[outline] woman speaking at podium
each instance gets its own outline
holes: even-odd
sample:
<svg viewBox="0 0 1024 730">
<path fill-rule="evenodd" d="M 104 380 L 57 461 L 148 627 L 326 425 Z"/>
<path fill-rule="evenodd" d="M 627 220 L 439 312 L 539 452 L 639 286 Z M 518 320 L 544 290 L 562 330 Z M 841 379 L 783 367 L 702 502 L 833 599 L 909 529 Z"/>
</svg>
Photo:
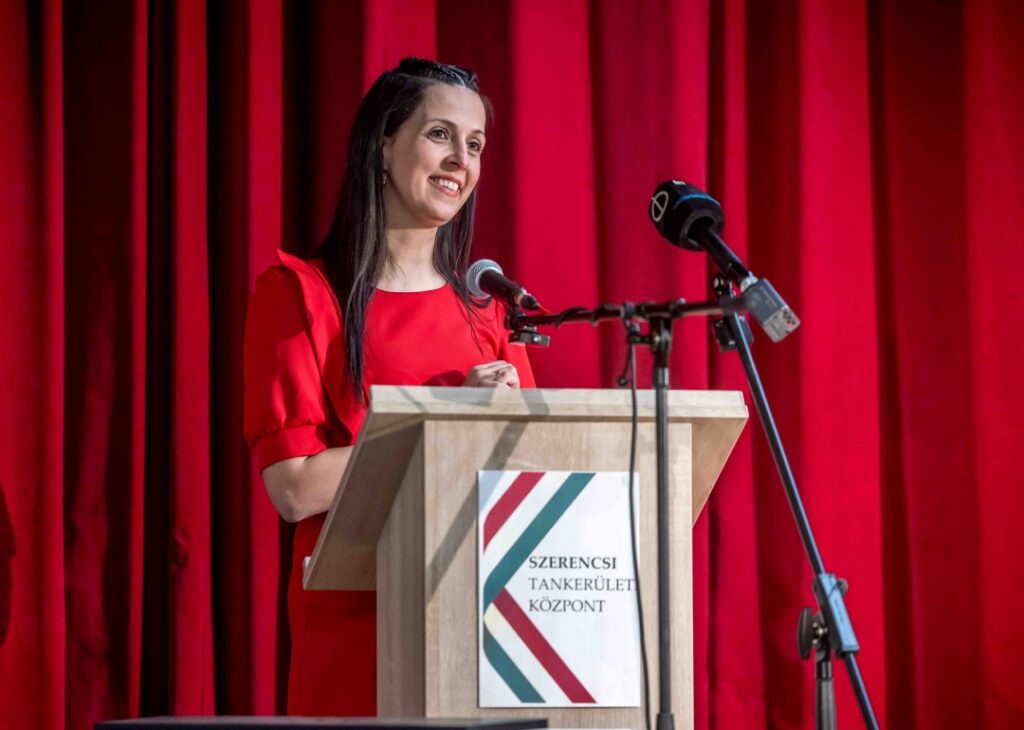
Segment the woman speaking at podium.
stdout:
<svg viewBox="0 0 1024 730">
<path fill-rule="evenodd" d="M 378 78 L 362 100 L 352 128 L 343 185 L 333 222 L 314 259 L 301 259 L 279 251 L 280 264 L 259 275 L 249 306 L 245 348 L 245 430 L 273 505 L 286 521 L 297 522 L 288 597 L 292 648 L 287 713 L 305 715 L 374 715 L 376 706 L 375 593 L 302 591 L 302 560 L 311 553 L 367 412 L 370 384 L 512 387 L 533 387 L 533 377 L 523 348 L 508 346 L 499 305 L 472 299 L 465 282 L 471 242 L 476 185 L 480 174 L 488 112 L 474 75 L 464 68 L 417 59 L 406 59 Z"/>
</svg>

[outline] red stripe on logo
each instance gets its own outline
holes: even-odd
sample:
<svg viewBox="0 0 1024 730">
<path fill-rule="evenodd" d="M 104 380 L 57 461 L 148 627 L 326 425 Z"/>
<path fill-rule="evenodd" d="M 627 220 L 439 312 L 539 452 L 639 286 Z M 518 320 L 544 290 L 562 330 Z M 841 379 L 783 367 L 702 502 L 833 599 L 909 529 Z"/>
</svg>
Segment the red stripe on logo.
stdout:
<svg viewBox="0 0 1024 730">
<path fill-rule="evenodd" d="M 522 472 L 513 482 L 487 515 L 484 524 L 484 549 L 493 537 L 544 475 L 544 472 Z"/>
<path fill-rule="evenodd" d="M 566 695 L 571 702 L 595 704 L 595 700 L 539 631 L 526 614 L 506 590 L 502 589 L 493 602 L 512 628 Z"/>
</svg>

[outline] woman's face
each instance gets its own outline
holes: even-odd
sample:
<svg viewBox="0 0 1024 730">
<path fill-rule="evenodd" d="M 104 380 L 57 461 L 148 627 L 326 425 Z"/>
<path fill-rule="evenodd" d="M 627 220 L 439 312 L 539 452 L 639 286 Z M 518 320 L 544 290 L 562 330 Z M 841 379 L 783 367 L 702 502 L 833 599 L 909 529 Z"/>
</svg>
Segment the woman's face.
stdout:
<svg viewBox="0 0 1024 730">
<path fill-rule="evenodd" d="M 383 149 L 383 162 L 388 178 L 384 192 L 388 228 L 437 228 L 453 218 L 471 194 L 479 178 L 486 117 L 484 106 L 478 94 L 467 88 L 438 83 L 428 87 L 419 106 L 409 119 L 390 137 L 386 138 Z"/>
</svg>

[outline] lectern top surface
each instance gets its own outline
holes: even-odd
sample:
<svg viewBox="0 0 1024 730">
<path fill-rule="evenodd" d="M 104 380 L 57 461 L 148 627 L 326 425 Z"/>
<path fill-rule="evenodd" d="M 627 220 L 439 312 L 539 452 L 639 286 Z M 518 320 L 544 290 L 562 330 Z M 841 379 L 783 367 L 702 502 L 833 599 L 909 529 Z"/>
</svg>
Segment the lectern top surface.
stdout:
<svg viewBox="0 0 1024 730">
<path fill-rule="evenodd" d="M 620 389 L 512 389 L 373 385 L 371 389 L 370 415 L 366 424 L 372 429 L 377 424 L 388 423 L 390 418 L 415 416 L 423 418 L 457 419 L 600 420 L 628 420 L 633 413 L 629 390 Z M 671 390 L 668 394 L 669 421 L 683 421 L 739 418 L 745 421 L 748 414 L 741 392 L 718 390 Z M 637 394 L 638 415 L 643 420 L 652 420 L 655 414 L 655 396 L 652 390 L 640 390 Z"/>
<path fill-rule="evenodd" d="M 507 389 L 372 385 L 370 410 L 304 575 L 305 589 L 368 590 L 376 587 L 377 547 L 403 479 L 433 485 L 436 470 L 450 470 L 444 478 L 474 485 L 477 469 L 552 470 L 621 470 L 628 462 L 628 431 L 633 409 L 629 391 L 605 389 Z M 690 426 L 679 432 L 675 458 L 686 460 L 676 486 L 689 491 L 691 503 L 685 519 L 696 520 L 749 415 L 741 391 L 669 391 L 667 396 L 669 427 Z M 650 456 L 646 463 L 653 463 L 655 400 L 653 391 L 638 391 L 637 402 L 641 432 L 639 457 Z M 459 521 L 461 541 L 473 519 L 467 511 L 468 523 Z M 424 440 L 425 432 L 448 435 Z M 552 450 L 555 436 L 561 446 Z"/>
</svg>

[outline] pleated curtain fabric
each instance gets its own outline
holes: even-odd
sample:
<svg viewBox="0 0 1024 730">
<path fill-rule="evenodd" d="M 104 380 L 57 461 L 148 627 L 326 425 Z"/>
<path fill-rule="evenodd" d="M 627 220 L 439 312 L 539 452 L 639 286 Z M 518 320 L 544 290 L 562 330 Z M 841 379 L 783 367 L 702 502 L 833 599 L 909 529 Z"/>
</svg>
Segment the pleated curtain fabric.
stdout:
<svg viewBox="0 0 1024 730">
<path fill-rule="evenodd" d="M 241 434 L 241 351 L 246 302 L 255 275 L 273 263 L 275 248 L 309 252 L 326 230 L 339 188 L 349 124 L 361 95 L 378 74 L 411 54 L 473 67 L 496 110 L 483 165 L 474 256 L 496 258 L 550 307 L 707 295 L 708 261 L 660 241 L 646 214 L 649 193 L 664 178 L 685 178 L 719 196 L 726 211 L 725 239 L 794 306 L 804 325 L 779 345 L 756 332 L 755 353 L 828 567 L 850 580 L 849 605 L 862 646 L 859 661 L 878 714 L 886 727 L 1014 727 L 1024 724 L 1024 544 L 1024 483 L 1019 466 L 1024 283 L 1016 271 L 1024 246 L 1024 6 L 1011 0 L 956 2 L 653 0 L 634 2 L 509 0 L 253 1 L 154 0 L 1 0 L 0 10 L 0 234 L 5 260 L 0 291 L 0 718 L 9 727 L 88 728 L 98 719 L 157 714 L 271 714 L 282 710 L 289 649 L 283 589 L 292 540 L 265 497 Z M 813 666 L 797 656 L 794 633 L 800 606 L 811 604 L 811 576 L 756 417 L 752 418 L 694 532 L 696 728 L 813 728 Z M 532 353 L 539 384 L 550 387 L 611 387 L 625 359 L 621 327 L 557 329 L 550 350 Z M 678 323 L 671 357 L 674 388 L 745 388 L 736 355 L 719 353 L 704 319 Z M 857 726 L 858 710 L 840 666 L 836 666 L 840 724 Z M 649 386 L 649 356 L 640 353 L 640 385 Z"/>
</svg>

